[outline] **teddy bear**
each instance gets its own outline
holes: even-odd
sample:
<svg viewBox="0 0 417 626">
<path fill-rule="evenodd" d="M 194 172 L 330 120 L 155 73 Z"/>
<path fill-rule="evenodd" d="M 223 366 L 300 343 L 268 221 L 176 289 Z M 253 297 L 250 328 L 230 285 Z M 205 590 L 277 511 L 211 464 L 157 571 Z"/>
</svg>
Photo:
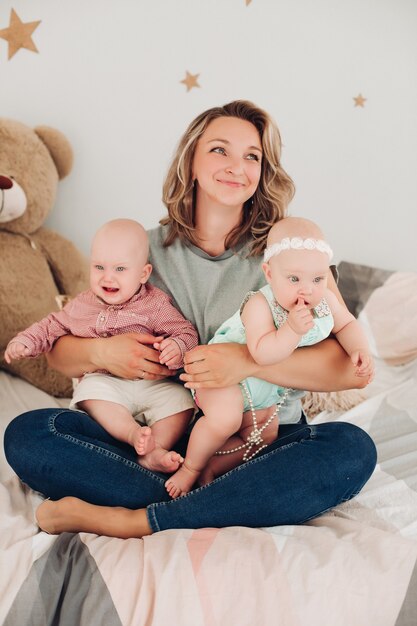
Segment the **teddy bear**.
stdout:
<svg viewBox="0 0 417 626">
<path fill-rule="evenodd" d="M 58 397 L 69 397 L 72 392 L 71 380 L 49 367 L 45 356 L 6 363 L 4 359 L 4 351 L 10 339 L 28 326 L 60 308 L 59 301 L 68 297 L 72 297 L 88 287 L 88 264 L 86 258 L 77 249 L 75 245 L 56 232 L 43 226 L 44 221 L 53 208 L 59 181 L 69 174 L 72 168 L 73 156 L 71 145 L 62 132 L 47 126 L 32 128 L 12 119 L 0 118 L 0 355 L 0 367 L 22 378 L 51 395 Z"/>
</svg>

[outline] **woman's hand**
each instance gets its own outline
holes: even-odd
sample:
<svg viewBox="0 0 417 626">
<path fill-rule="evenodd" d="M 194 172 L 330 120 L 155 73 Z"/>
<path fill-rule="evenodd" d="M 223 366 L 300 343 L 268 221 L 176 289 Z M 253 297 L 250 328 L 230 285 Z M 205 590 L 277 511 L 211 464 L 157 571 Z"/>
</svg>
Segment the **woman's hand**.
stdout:
<svg viewBox="0 0 417 626">
<path fill-rule="evenodd" d="M 184 368 L 186 373 L 180 375 L 181 380 L 185 381 L 185 387 L 194 389 L 205 388 L 217 388 L 235 385 L 247 377 L 256 375 L 257 366 L 248 352 L 247 346 L 235 343 L 215 344 L 198 346 L 185 354 L 184 361 Z"/>
<path fill-rule="evenodd" d="M 105 338 L 82 338 L 69 335 L 64 336 L 57 340 L 51 352 L 47 353 L 46 357 L 50 366 L 71 378 L 77 378 L 88 372 L 94 372 L 98 370 L 105 370 L 118 377 L 128 379 L 144 378 L 148 380 L 158 380 L 175 374 L 175 370 L 170 370 L 159 362 L 159 352 L 152 347 L 153 343 L 162 341 L 163 337 L 157 337 L 144 333 L 127 333 Z"/>
<path fill-rule="evenodd" d="M 142 378 L 148 380 L 160 380 L 176 372 L 159 363 L 160 353 L 152 347 L 155 342 L 161 342 L 164 337 L 155 337 L 149 334 L 141 333 L 125 333 L 101 340 L 94 344 L 92 357 L 97 369 L 105 369 L 113 375 L 121 378 L 130 379 Z"/>
</svg>

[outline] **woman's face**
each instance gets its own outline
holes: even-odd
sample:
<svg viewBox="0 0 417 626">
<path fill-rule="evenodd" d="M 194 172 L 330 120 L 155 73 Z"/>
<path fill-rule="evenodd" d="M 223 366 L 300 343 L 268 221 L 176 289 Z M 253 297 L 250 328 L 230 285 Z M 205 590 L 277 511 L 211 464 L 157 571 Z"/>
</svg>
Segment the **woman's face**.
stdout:
<svg viewBox="0 0 417 626">
<path fill-rule="evenodd" d="M 220 117 L 211 122 L 197 143 L 193 164 L 193 177 L 197 185 L 197 203 L 203 203 L 206 207 L 208 202 L 227 207 L 241 209 L 243 205 L 256 191 L 261 176 L 262 147 L 258 131 L 252 123 L 233 117 Z"/>
</svg>

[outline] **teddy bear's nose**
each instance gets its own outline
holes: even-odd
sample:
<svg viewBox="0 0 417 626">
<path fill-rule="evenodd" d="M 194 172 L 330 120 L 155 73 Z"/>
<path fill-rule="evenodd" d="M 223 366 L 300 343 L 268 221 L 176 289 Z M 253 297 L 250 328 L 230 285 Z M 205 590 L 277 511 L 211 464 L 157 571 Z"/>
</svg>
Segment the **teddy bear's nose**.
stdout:
<svg viewBox="0 0 417 626">
<path fill-rule="evenodd" d="M 0 189 L 4 190 L 9 189 L 12 187 L 13 187 L 13 182 L 10 178 L 0 175 Z"/>
</svg>

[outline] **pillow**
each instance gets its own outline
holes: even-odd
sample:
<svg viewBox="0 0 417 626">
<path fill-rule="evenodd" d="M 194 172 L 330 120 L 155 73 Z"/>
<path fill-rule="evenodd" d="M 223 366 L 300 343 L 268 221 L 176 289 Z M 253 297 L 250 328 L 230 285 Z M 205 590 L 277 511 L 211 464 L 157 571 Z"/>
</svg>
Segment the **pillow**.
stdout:
<svg viewBox="0 0 417 626">
<path fill-rule="evenodd" d="M 385 281 L 395 272 L 363 265 L 341 261 L 337 267 L 339 279 L 338 284 L 339 289 L 350 312 L 357 317 L 373 291 L 385 283 Z"/>
<path fill-rule="evenodd" d="M 396 272 L 343 261 L 337 267 L 339 277 L 338 286 L 349 310 L 359 321 L 364 329 L 370 344 L 372 354 L 390 365 L 402 365 L 417 358 L 417 273 L 409 272 Z M 310 419 L 324 410 L 331 411 L 347 411 L 366 398 L 365 390 L 347 390 L 336 392 L 308 392 L 302 401 L 304 411 Z"/>
<path fill-rule="evenodd" d="M 396 272 L 345 262 L 341 262 L 338 267 L 340 279 L 339 288 L 349 309 L 360 321 L 368 337 L 373 355 L 382 359 L 391 365 L 406 364 L 417 357 L 417 273 L 411 272 Z"/>
<path fill-rule="evenodd" d="M 417 273 L 406 273 L 396 272 L 391 275 L 383 285 L 370 294 L 369 298 L 358 318 L 368 335 L 370 341 L 373 354 L 382 359 L 390 365 L 399 365 L 407 363 L 417 358 Z"/>
</svg>

